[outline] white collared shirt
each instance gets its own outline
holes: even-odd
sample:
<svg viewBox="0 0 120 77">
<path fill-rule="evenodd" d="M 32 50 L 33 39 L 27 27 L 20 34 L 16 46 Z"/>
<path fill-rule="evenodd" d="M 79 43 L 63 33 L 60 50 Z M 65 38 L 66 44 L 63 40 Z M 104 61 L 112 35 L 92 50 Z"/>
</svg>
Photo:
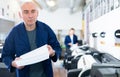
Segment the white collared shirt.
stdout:
<svg viewBox="0 0 120 77">
<path fill-rule="evenodd" d="M 70 35 L 71 42 L 73 45 L 73 35 Z"/>
</svg>

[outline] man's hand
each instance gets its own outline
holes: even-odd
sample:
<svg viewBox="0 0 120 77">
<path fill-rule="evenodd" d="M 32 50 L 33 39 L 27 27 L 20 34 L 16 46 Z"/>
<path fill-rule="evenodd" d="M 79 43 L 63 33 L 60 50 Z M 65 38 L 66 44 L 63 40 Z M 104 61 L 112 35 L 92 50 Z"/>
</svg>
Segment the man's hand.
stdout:
<svg viewBox="0 0 120 77">
<path fill-rule="evenodd" d="M 68 43 L 69 46 L 72 46 L 72 43 Z"/>
<path fill-rule="evenodd" d="M 49 54 L 51 57 L 55 55 L 55 52 L 50 45 L 46 46 L 48 47 Z"/>
<path fill-rule="evenodd" d="M 18 57 L 17 59 L 16 57 L 14 61 L 12 61 L 12 66 L 18 69 L 21 69 L 25 67 L 23 66 L 17 66 L 16 62 L 15 61 L 22 59 Z"/>
</svg>

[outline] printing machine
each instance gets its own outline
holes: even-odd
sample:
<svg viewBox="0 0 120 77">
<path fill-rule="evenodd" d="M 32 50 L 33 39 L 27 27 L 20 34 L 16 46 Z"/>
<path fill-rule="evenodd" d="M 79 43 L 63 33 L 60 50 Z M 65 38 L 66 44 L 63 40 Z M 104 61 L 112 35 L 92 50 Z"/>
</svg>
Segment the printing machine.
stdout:
<svg viewBox="0 0 120 77">
<path fill-rule="evenodd" d="M 66 76 L 71 77 L 120 77 L 120 60 L 117 59 L 111 55 L 107 53 L 102 53 L 93 48 L 91 48 L 87 49 L 91 52 L 85 52 L 85 54 L 80 55 L 78 59 L 78 61 L 76 61 L 76 64 L 77 66 L 74 68 L 72 68 L 68 70 L 68 75 Z M 75 63 L 72 62 L 72 60 L 71 61 L 71 67 L 73 63 L 74 66 Z M 74 60 L 75 60 L 75 56 L 74 58 L 71 58 Z"/>
<path fill-rule="evenodd" d="M 120 60 L 117 59 L 111 55 L 107 53 L 105 53 L 101 55 L 101 61 L 100 62 L 102 63 L 96 63 L 92 65 L 90 76 L 93 77 L 120 77 Z"/>
<path fill-rule="evenodd" d="M 90 75 L 90 71 L 93 63 L 97 63 L 98 62 L 94 59 L 93 55 L 97 53 L 96 50 L 97 49 L 89 48 L 89 50 L 87 50 L 87 52 L 86 52 L 80 56 L 77 62 L 76 63 L 77 67 L 76 65 L 76 68 L 69 69 L 68 72 L 68 77 L 85 77 Z M 76 64 L 72 62 L 71 65 Z M 77 59 L 72 59 L 75 60 Z M 88 51 L 89 51 L 90 52 L 88 52 Z"/>
<path fill-rule="evenodd" d="M 108 64 L 104 63 L 100 64 L 96 63 L 98 64 L 93 64 L 92 67 L 90 75 L 92 77 L 120 77 L 120 63 L 114 63 L 110 64 L 112 63 Z"/>
<path fill-rule="evenodd" d="M 89 53 L 88 49 L 89 51 L 89 47 L 85 45 L 82 46 L 75 46 L 70 49 L 71 50 L 66 51 L 63 65 L 64 65 L 64 66 L 67 70 L 71 69 L 75 68 L 73 69 L 77 68 L 77 63 L 79 59 L 83 54 L 88 53 Z"/>
<path fill-rule="evenodd" d="M 2 45 L 1 43 L 0 46 L 0 62 L 2 62 L 1 55 L 3 46 Z"/>
</svg>

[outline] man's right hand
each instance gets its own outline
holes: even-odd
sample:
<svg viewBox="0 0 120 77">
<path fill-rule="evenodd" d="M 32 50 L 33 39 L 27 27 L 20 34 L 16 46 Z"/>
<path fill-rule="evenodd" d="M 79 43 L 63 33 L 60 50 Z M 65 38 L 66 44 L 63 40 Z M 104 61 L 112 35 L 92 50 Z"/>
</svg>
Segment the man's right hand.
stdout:
<svg viewBox="0 0 120 77">
<path fill-rule="evenodd" d="M 14 61 L 12 61 L 12 66 L 18 69 L 21 69 L 25 67 L 23 66 L 17 66 L 16 62 L 15 61 L 22 59 L 18 57 L 17 58 L 16 57 Z"/>
<path fill-rule="evenodd" d="M 68 43 L 69 46 L 72 46 L 72 43 Z"/>
</svg>

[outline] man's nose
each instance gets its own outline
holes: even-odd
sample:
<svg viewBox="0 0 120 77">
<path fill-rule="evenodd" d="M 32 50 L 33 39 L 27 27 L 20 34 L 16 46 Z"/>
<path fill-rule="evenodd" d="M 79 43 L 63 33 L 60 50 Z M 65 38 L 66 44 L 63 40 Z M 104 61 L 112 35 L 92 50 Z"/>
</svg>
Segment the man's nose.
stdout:
<svg viewBox="0 0 120 77">
<path fill-rule="evenodd" d="M 33 17 L 33 14 L 30 12 L 28 15 L 28 17 Z"/>
</svg>

